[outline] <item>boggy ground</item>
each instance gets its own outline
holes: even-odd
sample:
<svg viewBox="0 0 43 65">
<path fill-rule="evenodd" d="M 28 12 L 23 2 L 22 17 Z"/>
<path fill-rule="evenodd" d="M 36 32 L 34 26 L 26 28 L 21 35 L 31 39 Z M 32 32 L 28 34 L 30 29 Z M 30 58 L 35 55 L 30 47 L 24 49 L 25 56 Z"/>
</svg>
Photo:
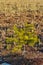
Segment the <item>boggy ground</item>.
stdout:
<svg viewBox="0 0 43 65">
<path fill-rule="evenodd" d="M 5 56 L 2 56 L 3 60 L 6 62 L 10 63 L 12 65 L 43 65 L 43 52 L 38 51 L 31 47 L 28 47 L 27 45 L 28 50 L 27 48 L 26 51 L 23 55 L 23 50 L 20 55 L 20 53 L 9 54 Z"/>
<path fill-rule="evenodd" d="M 40 58 L 41 59 L 37 58 L 31 59 L 27 58 L 29 59 L 24 58 L 24 56 L 16 54 L 16 55 L 11 56 L 13 55 L 7 56 L 5 58 L 3 57 L 4 60 L 12 65 L 43 65 L 43 57 L 42 59 Z"/>
</svg>

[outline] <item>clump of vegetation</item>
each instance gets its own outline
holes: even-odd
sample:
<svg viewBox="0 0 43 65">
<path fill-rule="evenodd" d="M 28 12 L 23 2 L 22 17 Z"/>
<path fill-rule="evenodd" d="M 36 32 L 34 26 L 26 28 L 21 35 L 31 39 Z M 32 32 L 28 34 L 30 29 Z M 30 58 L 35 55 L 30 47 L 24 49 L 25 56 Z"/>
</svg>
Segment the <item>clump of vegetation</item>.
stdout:
<svg viewBox="0 0 43 65">
<path fill-rule="evenodd" d="M 18 28 L 15 24 L 14 27 L 14 32 L 15 36 L 14 41 L 18 44 L 29 44 L 30 46 L 34 46 L 35 42 L 37 42 L 38 39 L 36 33 L 35 32 L 35 28 L 33 24 L 27 24 L 27 23 L 22 27 L 20 29 L 19 25 Z"/>
<path fill-rule="evenodd" d="M 8 49 L 12 47 L 12 52 L 21 50 L 22 46 L 26 44 L 33 47 L 39 40 L 35 31 L 35 29 L 34 24 L 29 24 L 26 22 L 27 23 L 23 23 L 25 24 L 21 26 L 22 25 L 14 25 L 13 29 L 14 31 L 14 37 L 6 37 L 5 43 L 6 41 L 7 49 Z M 8 46 L 9 44 L 9 48 Z"/>
<path fill-rule="evenodd" d="M 35 28 L 33 24 L 29 24 L 25 23 L 24 26 L 21 27 L 21 26 L 14 25 L 13 30 L 14 28 L 14 34 L 15 36 L 14 41 L 17 45 L 16 48 L 15 46 L 13 50 L 17 50 L 22 48 L 23 45 L 28 44 L 28 45 L 33 47 L 35 44 L 35 43 L 39 41 L 35 31 Z"/>
</svg>

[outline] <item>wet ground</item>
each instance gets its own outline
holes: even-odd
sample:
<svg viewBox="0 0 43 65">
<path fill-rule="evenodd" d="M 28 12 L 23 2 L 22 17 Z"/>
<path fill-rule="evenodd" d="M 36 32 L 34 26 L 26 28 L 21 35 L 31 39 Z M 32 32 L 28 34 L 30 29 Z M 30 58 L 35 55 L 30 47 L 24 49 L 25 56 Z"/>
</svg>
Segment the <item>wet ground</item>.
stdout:
<svg viewBox="0 0 43 65">
<path fill-rule="evenodd" d="M 38 59 L 40 58 L 28 59 L 24 58 L 24 56 L 16 55 L 10 55 L 6 56 L 0 57 L 0 64 L 3 65 L 43 65 L 43 58 Z"/>
</svg>

